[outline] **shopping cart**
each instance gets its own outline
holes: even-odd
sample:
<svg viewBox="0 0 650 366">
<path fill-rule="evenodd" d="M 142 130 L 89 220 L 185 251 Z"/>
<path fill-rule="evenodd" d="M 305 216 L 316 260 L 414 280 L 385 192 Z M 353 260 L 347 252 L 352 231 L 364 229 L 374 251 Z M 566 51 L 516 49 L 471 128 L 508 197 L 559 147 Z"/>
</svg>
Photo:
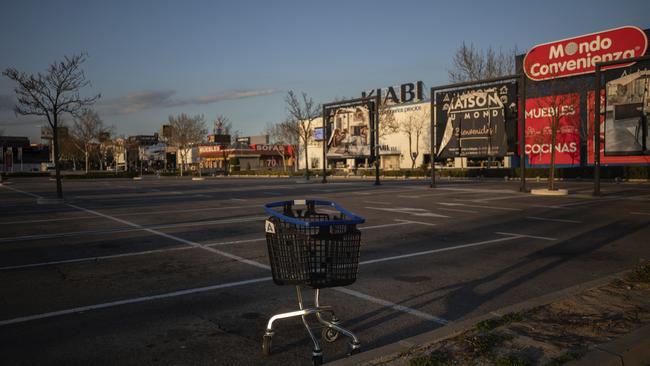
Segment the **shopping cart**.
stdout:
<svg viewBox="0 0 650 366">
<path fill-rule="evenodd" d="M 265 205 L 265 210 L 270 216 L 265 222 L 267 244 L 273 279 L 277 285 L 295 285 L 299 310 L 275 315 L 269 319 L 263 339 L 262 350 L 265 355 L 270 355 L 273 333 L 273 323 L 277 320 L 300 316 L 314 345 L 312 356 L 313 364 L 320 365 L 323 359 L 320 344 L 307 320 L 307 315 L 315 314 L 317 320 L 322 326 L 322 338 L 327 342 L 333 342 L 342 334 L 352 339 L 349 345 L 350 355 L 360 351 L 360 342 L 352 332 L 340 326 L 339 320 L 330 306 L 322 306 L 319 301 L 320 289 L 324 288 L 349 285 L 355 282 L 358 268 L 361 234 L 355 225 L 363 223 L 364 219 L 346 210 L 334 202 L 319 200 L 296 200 L 275 202 Z M 301 286 L 315 289 L 314 307 L 306 308 L 303 302 Z M 330 209 L 317 212 L 316 206 L 325 206 Z M 323 313 L 330 314 L 330 320 L 325 319 Z"/>
</svg>

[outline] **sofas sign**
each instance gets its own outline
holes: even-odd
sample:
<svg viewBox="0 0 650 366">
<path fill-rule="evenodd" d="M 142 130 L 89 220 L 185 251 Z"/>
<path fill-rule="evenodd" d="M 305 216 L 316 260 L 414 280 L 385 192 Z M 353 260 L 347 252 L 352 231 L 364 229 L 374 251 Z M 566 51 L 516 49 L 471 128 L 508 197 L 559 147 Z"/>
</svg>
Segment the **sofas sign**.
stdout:
<svg viewBox="0 0 650 366">
<path fill-rule="evenodd" d="M 523 62 L 526 75 L 532 80 L 539 81 L 556 78 L 591 73 L 595 71 L 595 65 L 599 62 L 619 60 L 645 55 L 648 45 L 647 35 L 640 29 L 631 25 L 599 32 L 539 45 L 532 48 L 526 55 Z M 632 62 L 608 67 L 603 69 L 631 66 Z"/>
</svg>

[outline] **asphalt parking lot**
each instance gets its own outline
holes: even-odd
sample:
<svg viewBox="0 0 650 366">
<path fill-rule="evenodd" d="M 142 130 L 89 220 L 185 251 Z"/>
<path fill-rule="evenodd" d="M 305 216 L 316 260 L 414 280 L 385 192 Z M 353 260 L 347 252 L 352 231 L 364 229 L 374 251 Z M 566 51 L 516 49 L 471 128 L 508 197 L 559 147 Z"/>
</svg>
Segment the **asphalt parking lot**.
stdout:
<svg viewBox="0 0 650 366">
<path fill-rule="evenodd" d="M 298 318 L 277 323 L 272 356 L 261 356 L 260 344 L 268 316 L 296 308 L 294 288 L 275 286 L 270 277 L 264 231 L 263 203 L 288 199 L 317 198 L 333 200 L 363 217 L 361 262 L 357 283 L 343 289 L 325 289 L 322 294 L 322 303 L 333 306 L 345 325 L 359 335 L 364 351 L 455 322 L 632 267 L 641 258 L 650 258 L 650 186 L 646 183 L 603 184 L 604 197 L 591 198 L 592 182 L 560 183 L 572 193 L 569 197 L 542 197 L 518 193 L 518 182 L 442 182 L 433 190 L 423 181 L 388 181 L 377 187 L 370 182 L 338 181 L 327 184 L 297 184 L 295 179 L 208 179 L 201 181 L 173 178 L 146 178 L 142 180 L 64 180 L 65 205 L 37 205 L 37 197 L 54 197 L 54 183 L 44 178 L 14 179 L 0 190 L 0 352 L 3 364 L 112 365 L 308 365 L 311 361 L 311 343 Z M 346 340 L 323 345 L 325 362 L 346 357 Z M 532 188 L 543 183 L 528 183 Z"/>
</svg>

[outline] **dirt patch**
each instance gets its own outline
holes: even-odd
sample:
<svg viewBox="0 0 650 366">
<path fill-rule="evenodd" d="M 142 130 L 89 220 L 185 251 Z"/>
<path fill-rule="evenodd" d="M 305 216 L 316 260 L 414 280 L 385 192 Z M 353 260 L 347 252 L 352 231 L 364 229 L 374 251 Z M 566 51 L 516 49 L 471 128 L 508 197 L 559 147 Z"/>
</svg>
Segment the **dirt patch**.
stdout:
<svg viewBox="0 0 650 366">
<path fill-rule="evenodd" d="M 611 341 L 621 335 L 626 334 L 650 322 L 650 262 L 644 262 L 627 275 L 604 286 L 586 291 L 569 298 L 523 312 L 510 314 L 480 322 L 472 329 L 450 339 L 418 347 L 393 359 L 369 363 L 376 365 L 398 365 L 421 366 L 452 365 L 497 365 L 501 366 L 530 365 L 559 365 L 580 358 L 593 346 Z"/>
</svg>

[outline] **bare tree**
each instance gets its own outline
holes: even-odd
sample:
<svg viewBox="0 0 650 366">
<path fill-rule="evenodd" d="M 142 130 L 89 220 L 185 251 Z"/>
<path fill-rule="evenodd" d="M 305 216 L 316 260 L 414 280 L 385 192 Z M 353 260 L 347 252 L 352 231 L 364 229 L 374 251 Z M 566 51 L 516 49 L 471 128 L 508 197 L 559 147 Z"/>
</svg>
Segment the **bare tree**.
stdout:
<svg viewBox="0 0 650 366">
<path fill-rule="evenodd" d="M 168 123 L 172 128 L 171 144 L 177 148 L 181 158 L 180 171 L 180 175 L 183 176 L 183 168 L 186 162 L 188 149 L 193 145 L 202 141 L 207 133 L 204 116 L 200 115 L 190 116 L 184 113 L 177 116 L 169 116 Z"/>
<path fill-rule="evenodd" d="M 267 126 L 265 133 L 269 135 L 270 143 L 277 148 L 276 149 L 281 156 L 283 163 L 283 170 L 287 172 L 286 160 L 288 151 L 285 150 L 285 146 L 291 146 L 294 152 L 296 150 L 299 142 L 299 135 L 293 132 L 297 130 L 293 125 L 291 120 L 285 120 L 285 121 Z"/>
<path fill-rule="evenodd" d="M 379 103 L 378 112 L 379 138 L 390 135 L 396 133 L 400 132 L 400 126 L 395 117 L 394 111 L 392 109 L 393 105 L 390 104 L 389 105 L 385 99 L 383 102 Z M 379 144 L 379 141 L 376 143 Z"/>
<path fill-rule="evenodd" d="M 514 74 L 515 70 L 515 56 L 517 52 L 516 46 L 510 52 L 503 52 L 502 49 L 496 50 L 490 46 L 485 50 L 479 50 L 475 48 L 473 44 L 467 45 L 464 41 L 461 46 L 457 50 L 453 57 L 453 68 L 448 71 L 449 80 L 453 83 L 457 82 L 474 81 Z"/>
<path fill-rule="evenodd" d="M 290 117 L 291 122 L 287 125 L 299 138 L 304 146 L 305 156 L 305 178 L 309 181 L 309 170 L 308 147 L 309 141 L 313 133 L 313 128 L 312 124 L 314 120 L 321 116 L 321 107 L 313 102 L 312 98 L 308 97 L 303 91 L 299 99 L 291 89 L 285 99 Z"/>
<path fill-rule="evenodd" d="M 57 197 L 62 200 L 63 196 L 60 171 L 60 153 L 58 136 L 59 118 L 64 113 L 68 113 L 74 116 L 79 116 L 80 111 L 86 106 L 92 105 L 100 96 L 99 94 L 91 97 L 81 97 L 78 91 L 89 84 L 81 67 L 86 58 L 84 52 L 70 57 L 65 56 L 63 61 L 52 63 L 44 74 L 39 73 L 28 75 L 13 68 L 7 68 L 2 74 L 19 84 L 14 88 L 18 101 L 14 108 L 15 114 L 45 116 L 53 132 L 54 159 L 56 175 Z"/>
<path fill-rule="evenodd" d="M 217 135 L 231 135 L 232 131 L 232 124 L 229 118 L 224 115 L 219 114 L 215 119 L 214 124 L 214 128 L 213 133 Z"/>
<path fill-rule="evenodd" d="M 72 134 L 69 133 L 69 127 L 64 119 L 60 119 L 59 122 L 58 135 L 58 139 L 60 147 L 60 160 L 62 161 L 71 162 L 75 171 L 77 167 L 77 162 L 83 160 L 83 156 L 82 152 L 78 147 L 79 145 Z M 48 136 L 53 136 L 52 128 L 48 125 L 42 127 L 46 132 Z"/>
<path fill-rule="evenodd" d="M 91 152 L 96 151 L 103 134 L 109 133 L 109 129 L 104 124 L 97 112 L 90 109 L 84 109 L 79 117 L 75 118 L 72 131 L 72 135 L 76 144 L 78 149 L 84 154 L 85 166 L 85 172 L 88 173 L 89 167 L 89 163 Z"/>
<path fill-rule="evenodd" d="M 415 165 L 420 149 L 420 140 L 423 133 L 424 133 L 427 126 L 428 116 L 426 112 L 424 117 L 422 117 L 411 114 L 407 116 L 405 121 L 400 124 L 400 131 L 406 135 L 408 139 L 409 151 L 409 156 L 412 162 L 411 169 L 415 169 Z M 415 142 L 415 149 L 413 149 L 413 142 Z"/>
<path fill-rule="evenodd" d="M 241 134 L 239 130 L 233 130 L 232 126 L 229 121 L 227 124 L 227 132 L 230 136 L 230 143 L 227 149 L 223 150 L 224 162 L 224 175 L 228 175 L 232 166 L 236 164 L 231 164 L 231 159 L 235 160 L 234 156 L 237 155 L 237 149 L 241 149 L 242 144 L 238 141 Z"/>
</svg>

